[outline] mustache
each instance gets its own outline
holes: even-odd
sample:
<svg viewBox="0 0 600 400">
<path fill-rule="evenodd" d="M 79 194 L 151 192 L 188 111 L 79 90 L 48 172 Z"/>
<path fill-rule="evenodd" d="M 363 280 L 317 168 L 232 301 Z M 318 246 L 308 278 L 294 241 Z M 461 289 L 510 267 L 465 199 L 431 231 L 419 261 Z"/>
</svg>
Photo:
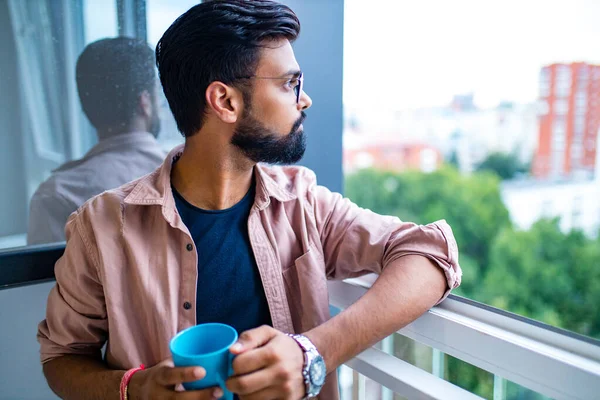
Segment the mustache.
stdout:
<svg viewBox="0 0 600 400">
<path fill-rule="evenodd" d="M 292 127 L 291 131 L 292 133 L 296 133 L 306 118 L 307 114 L 303 111 L 302 110 L 301 115 Z"/>
</svg>

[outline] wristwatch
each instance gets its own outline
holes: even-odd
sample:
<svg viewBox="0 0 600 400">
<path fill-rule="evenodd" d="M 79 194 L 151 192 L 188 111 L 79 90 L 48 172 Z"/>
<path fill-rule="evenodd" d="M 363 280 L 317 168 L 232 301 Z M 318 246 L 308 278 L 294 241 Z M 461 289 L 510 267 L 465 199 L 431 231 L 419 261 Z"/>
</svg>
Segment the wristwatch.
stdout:
<svg viewBox="0 0 600 400">
<path fill-rule="evenodd" d="M 302 373 L 304 380 L 306 390 L 305 395 L 302 400 L 310 399 L 317 396 L 320 392 L 325 382 L 326 374 L 326 366 L 324 360 L 314 345 L 306 336 L 295 334 L 286 334 L 290 337 L 295 340 L 304 353 L 304 363 Z"/>
</svg>

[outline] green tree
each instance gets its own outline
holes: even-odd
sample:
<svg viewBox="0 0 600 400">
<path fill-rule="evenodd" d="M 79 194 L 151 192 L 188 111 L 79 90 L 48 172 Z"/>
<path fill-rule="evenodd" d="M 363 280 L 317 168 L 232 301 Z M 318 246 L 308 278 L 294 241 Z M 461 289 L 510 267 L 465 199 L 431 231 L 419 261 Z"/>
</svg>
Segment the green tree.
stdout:
<svg viewBox="0 0 600 400">
<path fill-rule="evenodd" d="M 447 161 L 446 161 L 449 165 L 449 166 L 459 169 L 459 164 L 458 153 L 456 149 L 454 149 L 447 158 Z"/>
<path fill-rule="evenodd" d="M 509 215 L 500 197 L 500 180 L 504 173 L 491 172 L 491 162 L 472 175 L 460 175 L 455 168 L 446 167 L 429 174 L 413 171 L 400 173 L 363 170 L 346 178 L 346 195 L 359 205 L 379 213 L 397 216 L 401 219 L 423 224 L 446 218 L 452 228 L 460 250 L 460 262 L 463 272 L 462 284 L 455 293 L 556 326 L 600 339 L 600 314 L 597 310 L 600 303 L 600 239 L 589 239 L 581 231 L 562 232 L 557 219 L 539 221 L 526 231 L 514 229 L 509 221 Z M 486 398 L 492 398 L 493 382 L 491 374 L 446 355 L 447 365 L 446 377 L 452 382 Z M 514 384 L 508 399 L 524 398 L 539 399 L 532 391 L 525 395 Z"/>
<path fill-rule="evenodd" d="M 525 165 L 513 154 L 509 154 L 497 152 L 489 155 L 483 162 L 478 165 L 476 169 L 478 172 L 487 171 L 495 173 L 503 180 L 512 179 L 518 174 L 528 172 L 529 168 Z"/>
<path fill-rule="evenodd" d="M 506 229 L 499 234 L 492 246 L 489 271 L 483 282 L 484 289 L 481 293 L 479 300 L 494 306 L 549 323 L 558 326 L 562 326 L 562 321 L 557 310 L 557 302 L 573 293 L 573 284 L 568 275 L 568 247 L 556 220 L 542 220 L 534 225 L 530 231 L 521 231 Z"/>
<path fill-rule="evenodd" d="M 600 303 L 600 237 L 595 240 L 586 240 L 585 244 L 573 247 L 571 253 L 573 256 L 569 271 L 570 276 L 573 280 L 574 288 L 574 292 L 569 296 L 569 300 L 566 307 L 561 309 L 565 327 L 574 331 L 600 339 L 600 313 L 598 312 Z"/>
<path fill-rule="evenodd" d="M 537 221 L 528 231 L 519 231 L 508 228 L 502 231 L 493 243 L 490 255 L 490 268 L 483 281 L 482 290 L 476 299 L 506 310 L 579 333 L 600 338 L 600 316 L 597 311 L 600 300 L 600 242 L 589 239 L 581 231 L 572 231 L 566 234 L 561 231 L 558 219 Z"/>
<path fill-rule="evenodd" d="M 370 170 L 363 170 L 348 177 L 346 181 L 346 195 L 361 206 L 382 214 L 395 215 L 404 220 L 425 224 L 444 218 L 451 226 L 462 254 L 468 257 L 466 264 L 474 268 L 480 269 L 488 264 L 489 247 L 499 231 L 510 225 L 508 212 L 502 202 L 500 195 L 499 180 L 495 175 L 487 173 L 479 173 L 468 176 L 460 175 L 456 169 L 448 167 L 430 173 L 425 173 L 413 171 L 401 173 L 385 172 Z M 464 271 L 475 279 L 482 275 L 483 271 Z"/>
</svg>

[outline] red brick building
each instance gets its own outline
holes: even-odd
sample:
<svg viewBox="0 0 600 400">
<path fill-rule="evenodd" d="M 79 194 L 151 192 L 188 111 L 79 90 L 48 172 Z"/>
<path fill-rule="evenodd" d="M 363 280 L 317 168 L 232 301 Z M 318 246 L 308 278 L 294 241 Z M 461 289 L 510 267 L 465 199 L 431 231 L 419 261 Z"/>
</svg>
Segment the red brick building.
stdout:
<svg viewBox="0 0 600 400">
<path fill-rule="evenodd" d="M 539 125 L 539 140 L 532 171 L 535 177 L 542 178 L 568 176 L 578 172 L 586 172 L 593 173 L 595 166 L 598 132 L 600 128 L 600 65 L 595 65 L 580 62 L 569 64 L 553 64 L 542 68 L 540 75 L 540 100 L 544 108 Z"/>
<path fill-rule="evenodd" d="M 346 172 L 351 172 L 363 168 L 373 168 L 381 170 L 400 172 L 406 170 L 418 170 L 424 172 L 431 172 L 439 168 L 443 161 L 442 155 L 438 149 L 427 144 L 417 143 L 376 142 L 353 149 L 344 149 L 344 168 Z"/>
</svg>

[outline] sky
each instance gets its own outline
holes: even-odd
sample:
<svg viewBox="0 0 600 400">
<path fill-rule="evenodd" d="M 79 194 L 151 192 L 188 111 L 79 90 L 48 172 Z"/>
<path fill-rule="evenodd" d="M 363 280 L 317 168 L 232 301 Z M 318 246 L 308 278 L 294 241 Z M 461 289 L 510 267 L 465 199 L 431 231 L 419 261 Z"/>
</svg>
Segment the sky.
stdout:
<svg viewBox="0 0 600 400">
<path fill-rule="evenodd" d="M 345 0 L 344 31 L 344 104 L 353 108 L 377 106 L 395 110 L 447 105 L 455 94 L 474 93 L 476 105 L 484 108 L 493 107 L 504 100 L 525 103 L 535 101 L 537 96 L 539 70 L 544 65 L 556 62 L 585 61 L 600 64 L 600 0 Z M 148 41 L 153 47 L 172 21 L 194 4 L 198 0 L 147 0 Z M 114 1 L 98 0 L 85 0 L 86 42 L 117 34 Z"/>
<path fill-rule="evenodd" d="M 391 109 L 408 109 L 449 104 L 454 94 L 474 92 L 476 104 L 481 107 L 493 107 L 502 101 L 531 102 L 537 99 L 539 70 L 544 65 L 556 62 L 585 61 L 600 64 L 600 0 L 367 0 L 345 0 L 344 65 L 344 101 L 346 106 L 359 107 L 375 104 Z"/>
</svg>

